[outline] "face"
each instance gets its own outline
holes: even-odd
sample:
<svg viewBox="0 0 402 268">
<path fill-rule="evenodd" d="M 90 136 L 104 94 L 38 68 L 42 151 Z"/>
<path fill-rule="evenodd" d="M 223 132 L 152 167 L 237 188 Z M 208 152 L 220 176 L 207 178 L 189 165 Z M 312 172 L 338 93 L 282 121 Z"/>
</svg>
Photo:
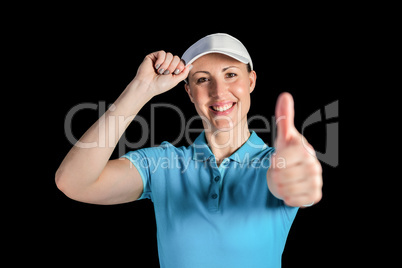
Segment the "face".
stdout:
<svg viewBox="0 0 402 268">
<path fill-rule="evenodd" d="M 248 72 L 247 65 L 225 55 L 216 53 L 212 53 L 203 56 L 192 63 L 193 67 L 188 77 L 188 84 L 185 85 L 186 90 L 198 113 L 203 120 L 204 129 L 207 131 L 229 131 L 241 124 L 247 124 L 247 116 L 250 106 L 250 93 L 254 90 L 256 79 L 256 74 L 254 71 Z"/>
</svg>

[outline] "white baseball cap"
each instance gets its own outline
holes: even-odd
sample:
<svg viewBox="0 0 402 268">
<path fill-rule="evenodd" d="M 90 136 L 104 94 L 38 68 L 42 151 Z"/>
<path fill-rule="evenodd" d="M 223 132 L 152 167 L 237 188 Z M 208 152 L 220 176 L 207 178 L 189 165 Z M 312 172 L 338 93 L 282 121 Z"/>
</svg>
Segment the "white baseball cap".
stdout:
<svg viewBox="0 0 402 268">
<path fill-rule="evenodd" d="M 228 34 L 222 33 L 217 33 L 206 36 L 199 40 L 187 49 L 183 54 L 182 59 L 186 65 L 190 64 L 200 57 L 207 54 L 214 53 L 220 53 L 231 57 L 243 63 L 250 65 L 251 70 L 253 70 L 253 66 L 251 58 L 247 50 L 243 44 L 239 40 Z"/>
</svg>

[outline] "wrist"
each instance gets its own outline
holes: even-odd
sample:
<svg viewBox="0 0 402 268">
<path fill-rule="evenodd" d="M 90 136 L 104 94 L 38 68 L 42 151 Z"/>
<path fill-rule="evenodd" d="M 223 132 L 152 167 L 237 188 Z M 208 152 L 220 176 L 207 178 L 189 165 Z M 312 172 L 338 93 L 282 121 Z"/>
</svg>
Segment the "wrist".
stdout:
<svg viewBox="0 0 402 268">
<path fill-rule="evenodd" d="M 153 94 L 153 91 L 150 84 L 148 82 L 135 78 L 134 78 L 127 87 L 126 90 L 130 92 L 133 92 L 138 93 L 139 96 L 147 102 L 155 96 L 155 94 Z"/>
</svg>

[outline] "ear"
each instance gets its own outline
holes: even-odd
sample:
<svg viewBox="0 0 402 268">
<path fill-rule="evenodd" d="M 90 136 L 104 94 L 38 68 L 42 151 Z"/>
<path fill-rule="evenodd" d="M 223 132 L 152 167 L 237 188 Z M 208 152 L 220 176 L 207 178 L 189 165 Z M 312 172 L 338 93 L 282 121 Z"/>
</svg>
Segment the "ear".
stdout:
<svg viewBox="0 0 402 268">
<path fill-rule="evenodd" d="M 250 93 L 253 92 L 254 88 L 255 88 L 257 76 L 255 71 L 253 70 L 249 73 L 250 87 Z"/>
<path fill-rule="evenodd" d="M 189 87 L 188 83 L 185 83 L 184 85 L 186 92 L 187 92 L 192 103 L 194 103 L 193 97 L 191 91 L 190 87 Z"/>
</svg>

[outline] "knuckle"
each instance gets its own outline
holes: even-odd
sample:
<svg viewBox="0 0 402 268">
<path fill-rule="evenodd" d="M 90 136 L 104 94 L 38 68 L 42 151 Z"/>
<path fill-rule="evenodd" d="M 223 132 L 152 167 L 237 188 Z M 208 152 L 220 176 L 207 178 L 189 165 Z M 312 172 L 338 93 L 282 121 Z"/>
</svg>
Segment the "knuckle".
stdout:
<svg viewBox="0 0 402 268">
<path fill-rule="evenodd" d="M 323 181 L 321 177 L 317 177 L 316 181 L 316 185 L 319 190 L 321 191 L 321 190 L 323 186 Z"/>
<path fill-rule="evenodd" d="M 165 57 L 166 53 L 164 50 L 161 50 L 157 52 L 158 58 L 162 58 Z"/>
<path fill-rule="evenodd" d="M 315 200 L 320 199 L 322 194 L 322 189 L 323 188 L 319 187 L 319 183 L 315 182 L 315 184 L 311 189 L 310 187 L 310 191 L 308 193 L 308 198 L 312 200 L 312 201 Z"/>
<path fill-rule="evenodd" d="M 163 69 L 167 69 L 170 66 L 172 58 L 173 58 L 173 55 L 169 52 L 167 53 L 166 53 L 163 64 L 161 65 L 165 68 Z"/>
<path fill-rule="evenodd" d="M 315 172 L 318 176 L 318 174 L 322 174 L 322 166 L 318 163 L 317 162 L 314 168 L 315 168 Z"/>
<path fill-rule="evenodd" d="M 304 147 L 302 151 L 303 156 L 306 158 L 312 157 L 311 156 L 311 154 L 308 149 Z"/>
<path fill-rule="evenodd" d="M 314 189 L 318 189 L 319 188 L 319 184 L 317 179 L 315 178 L 314 177 L 311 181 L 311 188 Z"/>
<path fill-rule="evenodd" d="M 322 173 L 322 169 L 321 165 L 318 161 L 314 160 L 316 161 L 313 161 L 308 164 L 308 169 L 309 167 L 310 174 L 315 175 L 323 174 Z"/>
<path fill-rule="evenodd" d="M 185 67 L 185 66 L 182 60 L 181 59 L 177 67 L 179 69 L 182 71 Z"/>
<path fill-rule="evenodd" d="M 312 201 L 313 199 L 315 203 L 319 202 L 322 198 L 322 192 L 320 191 L 316 191 L 316 192 L 312 194 L 311 199 Z"/>
<path fill-rule="evenodd" d="M 316 190 L 320 190 L 321 189 L 323 185 L 322 178 L 319 176 L 314 176 L 313 178 L 312 176 L 311 185 L 312 189 Z"/>
<path fill-rule="evenodd" d="M 168 69 L 172 71 L 173 71 L 177 68 L 179 61 L 179 60 L 178 56 L 174 56 L 172 60 Z"/>
<path fill-rule="evenodd" d="M 310 163 L 315 163 L 317 160 L 315 156 L 314 156 L 306 150 L 304 150 L 304 158 L 306 162 L 312 164 Z"/>
</svg>

